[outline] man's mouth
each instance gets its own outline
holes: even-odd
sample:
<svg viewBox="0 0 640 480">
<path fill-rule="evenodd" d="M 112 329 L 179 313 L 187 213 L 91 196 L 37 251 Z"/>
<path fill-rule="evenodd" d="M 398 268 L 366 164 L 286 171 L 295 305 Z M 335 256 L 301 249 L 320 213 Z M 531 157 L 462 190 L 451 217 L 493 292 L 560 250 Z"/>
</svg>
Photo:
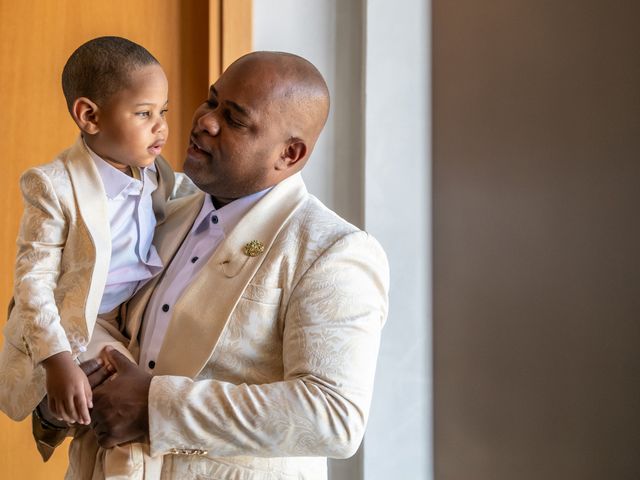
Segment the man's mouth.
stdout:
<svg viewBox="0 0 640 480">
<path fill-rule="evenodd" d="M 193 152 L 198 153 L 206 154 L 207 155 L 211 155 L 211 153 L 205 148 L 202 145 L 198 144 L 197 140 L 192 136 L 190 138 L 189 149 L 193 150 Z"/>
</svg>

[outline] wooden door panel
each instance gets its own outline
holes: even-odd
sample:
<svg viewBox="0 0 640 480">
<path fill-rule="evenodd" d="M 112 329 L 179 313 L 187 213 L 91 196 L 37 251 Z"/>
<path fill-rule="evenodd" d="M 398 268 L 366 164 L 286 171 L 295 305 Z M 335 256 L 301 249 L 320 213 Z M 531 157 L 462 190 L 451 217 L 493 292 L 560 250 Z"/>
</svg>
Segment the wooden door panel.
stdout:
<svg viewBox="0 0 640 480">
<path fill-rule="evenodd" d="M 107 2 L 89 2 L 78 0 L 0 0 L 0 146 L 3 152 L 3 173 L 0 177 L 1 231 L 0 240 L 3 253 L 0 257 L 0 308 L 4 313 L 12 293 L 12 273 L 15 254 L 15 241 L 22 205 L 18 187 L 19 175 L 28 167 L 48 162 L 59 152 L 73 144 L 79 132 L 67 111 L 60 84 L 61 71 L 67 58 L 79 45 L 92 38 L 104 35 L 116 35 L 128 38 L 146 47 L 162 64 L 169 80 L 169 139 L 163 153 L 177 170 L 181 167 L 193 111 L 206 97 L 210 80 L 218 77 L 222 64 L 222 31 L 225 15 L 235 20 L 227 32 L 242 51 L 230 49 L 238 55 L 249 49 L 251 35 L 250 0 L 224 3 L 220 0 L 111 0 Z M 46 465 L 42 463 L 31 437 L 29 420 L 16 424 L 0 413 L 0 478 L 32 480 L 62 478 L 66 467 L 66 448 L 60 448 Z"/>
</svg>

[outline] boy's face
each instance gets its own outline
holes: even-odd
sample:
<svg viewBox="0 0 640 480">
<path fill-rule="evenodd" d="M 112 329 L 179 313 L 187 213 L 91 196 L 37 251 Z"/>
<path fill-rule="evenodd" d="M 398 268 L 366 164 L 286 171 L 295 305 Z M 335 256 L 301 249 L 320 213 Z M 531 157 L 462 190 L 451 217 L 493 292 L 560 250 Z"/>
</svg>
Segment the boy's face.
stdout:
<svg viewBox="0 0 640 480">
<path fill-rule="evenodd" d="M 85 136 L 87 143 L 101 158 L 119 168 L 126 166 L 146 167 L 151 164 L 160 153 L 168 135 L 168 128 L 165 116 L 168 102 L 168 81 L 160 65 L 149 65 L 135 70 L 130 75 L 130 83 L 128 87 L 115 93 L 99 106 L 96 117 L 97 133 Z"/>
</svg>

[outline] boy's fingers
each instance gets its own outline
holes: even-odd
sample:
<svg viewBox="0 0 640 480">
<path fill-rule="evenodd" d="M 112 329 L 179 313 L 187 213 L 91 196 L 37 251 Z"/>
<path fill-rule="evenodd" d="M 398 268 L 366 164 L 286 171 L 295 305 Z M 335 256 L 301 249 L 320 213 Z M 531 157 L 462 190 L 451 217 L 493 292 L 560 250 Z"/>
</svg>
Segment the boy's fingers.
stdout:
<svg viewBox="0 0 640 480">
<path fill-rule="evenodd" d="M 87 407 L 86 398 L 84 394 L 76 395 L 76 410 L 78 413 L 78 419 L 79 423 L 86 425 L 90 423 L 90 419 L 89 412 Z"/>
<path fill-rule="evenodd" d="M 61 413 L 55 400 L 52 396 L 48 396 L 48 406 L 49 410 L 58 421 L 62 421 L 64 420 Z"/>
<path fill-rule="evenodd" d="M 92 396 L 92 392 L 90 387 L 88 384 L 86 388 L 85 386 L 85 391 L 84 393 L 87 406 L 89 409 L 93 408 Z"/>
<path fill-rule="evenodd" d="M 74 423 L 79 420 L 78 415 L 76 411 L 75 404 L 73 395 L 65 399 L 64 405 L 66 414 L 69 420 L 65 419 L 67 421 Z"/>
</svg>

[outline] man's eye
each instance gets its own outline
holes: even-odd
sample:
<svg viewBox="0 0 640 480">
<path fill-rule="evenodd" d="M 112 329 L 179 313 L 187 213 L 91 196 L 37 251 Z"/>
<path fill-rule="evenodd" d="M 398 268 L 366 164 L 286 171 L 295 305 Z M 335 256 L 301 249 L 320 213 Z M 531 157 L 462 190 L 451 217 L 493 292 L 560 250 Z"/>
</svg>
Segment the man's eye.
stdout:
<svg viewBox="0 0 640 480">
<path fill-rule="evenodd" d="M 230 112 L 231 111 L 225 110 L 223 114 L 223 116 L 229 125 L 235 127 L 242 127 L 245 126 L 241 123 L 233 119 Z"/>
<path fill-rule="evenodd" d="M 209 99 L 206 102 L 209 107 L 213 109 L 217 108 L 218 104 L 218 103 L 217 99 L 213 98 Z"/>
<path fill-rule="evenodd" d="M 136 112 L 136 115 L 140 117 L 144 117 L 145 118 L 150 116 L 150 112 L 148 111 L 144 111 L 142 112 Z"/>
</svg>

